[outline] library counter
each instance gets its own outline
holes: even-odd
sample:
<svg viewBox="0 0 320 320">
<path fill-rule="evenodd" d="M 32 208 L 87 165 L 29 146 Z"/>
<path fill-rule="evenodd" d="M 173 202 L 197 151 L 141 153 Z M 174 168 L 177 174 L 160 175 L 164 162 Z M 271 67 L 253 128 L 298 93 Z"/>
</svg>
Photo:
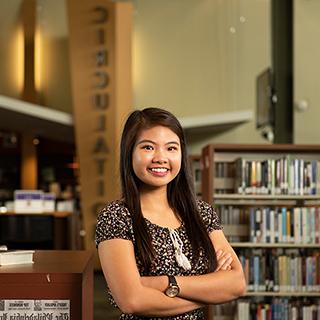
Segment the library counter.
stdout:
<svg viewBox="0 0 320 320">
<path fill-rule="evenodd" d="M 64 251 L 50 250 L 48 251 L 36 251 L 34 254 L 34 264 L 17 265 L 7 266 L 0 266 L 0 299 L 5 300 L 15 300 L 19 299 L 28 300 L 70 300 L 70 319 L 93 320 L 93 257 L 90 251 Z"/>
</svg>

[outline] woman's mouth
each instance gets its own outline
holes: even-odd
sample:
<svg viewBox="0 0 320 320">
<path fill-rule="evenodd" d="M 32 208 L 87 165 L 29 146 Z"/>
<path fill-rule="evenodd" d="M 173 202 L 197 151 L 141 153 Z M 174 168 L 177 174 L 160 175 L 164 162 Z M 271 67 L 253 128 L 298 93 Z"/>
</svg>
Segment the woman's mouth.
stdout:
<svg viewBox="0 0 320 320">
<path fill-rule="evenodd" d="M 148 169 L 153 175 L 158 176 L 165 176 L 169 171 L 169 169 L 167 168 L 162 167 L 159 167 L 155 168 L 150 168 Z"/>
</svg>

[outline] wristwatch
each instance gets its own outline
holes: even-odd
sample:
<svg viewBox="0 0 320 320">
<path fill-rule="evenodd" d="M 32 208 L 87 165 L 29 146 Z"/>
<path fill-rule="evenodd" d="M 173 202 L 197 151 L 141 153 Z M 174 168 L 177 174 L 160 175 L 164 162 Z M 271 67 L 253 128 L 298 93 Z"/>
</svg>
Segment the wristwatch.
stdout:
<svg viewBox="0 0 320 320">
<path fill-rule="evenodd" d="M 165 293 L 167 296 L 172 298 L 177 296 L 178 295 L 180 290 L 176 280 L 174 276 L 170 275 L 168 275 L 169 284 L 166 290 L 165 289 Z"/>
</svg>

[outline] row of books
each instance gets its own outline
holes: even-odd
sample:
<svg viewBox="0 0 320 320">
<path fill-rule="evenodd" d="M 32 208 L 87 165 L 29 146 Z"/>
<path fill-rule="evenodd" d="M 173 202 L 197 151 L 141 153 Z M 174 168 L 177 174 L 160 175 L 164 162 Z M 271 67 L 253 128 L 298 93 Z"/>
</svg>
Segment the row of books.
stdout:
<svg viewBox="0 0 320 320">
<path fill-rule="evenodd" d="M 249 224 L 249 209 L 246 207 L 238 207 L 230 205 L 216 205 L 215 208 L 219 216 L 220 220 L 222 224 Z"/>
<path fill-rule="evenodd" d="M 320 186 L 319 184 L 320 180 L 319 161 L 315 160 L 294 159 L 289 155 L 288 155 L 279 159 L 270 159 L 262 161 L 256 160 L 248 160 L 244 158 L 238 158 L 235 162 L 235 192 L 241 194 L 268 194 L 303 195 L 314 195 L 319 193 Z"/>
<path fill-rule="evenodd" d="M 234 183 L 235 179 L 234 180 L 235 174 L 235 167 L 234 162 L 215 162 L 214 169 L 215 167 L 214 181 L 214 185 L 215 193 L 218 194 L 222 194 L 233 193 L 235 187 Z"/>
<path fill-rule="evenodd" d="M 320 292 L 320 255 L 319 250 L 312 252 L 294 249 L 254 250 L 243 249 L 239 253 L 239 258 L 242 265 L 248 286 L 248 291 L 259 292 L 271 291 L 272 292 Z"/>
<path fill-rule="evenodd" d="M 230 178 L 234 177 L 235 172 L 234 171 L 234 163 L 230 162 L 215 162 L 215 177 L 218 178 Z"/>
<path fill-rule="evenodd" d="M 250 241 L 256 243 L 282 243 L 315 244 L 320 243 L 320 209 L 317 207 L 302 207 L 288 208 L 284 207 L 280 208 L 270 208 L 250 208 L 249 212 L 250 218 Z"/>
<path fill-rule="evenodd" d="M 254 243 L 284 243 L 307 244 L 316 244 L 320 243 L 320 207 L 297 207 L 293 208 L 281 207 L 235 207 L 231 205 L 222 205 L 215 207 L 220 219 L 225 228 L 229 225 L 239 225 L 248 226 L 248 236 L 228 235 L 228 240 L 232 242 L 245 241 L 250 241 Z"/>
<path fill-rule="evenodd" d="M 243 300 L 239 300 L 237 306 L 237 319 L 242 320 L 307 320 L 320 319 L 320 301 L 306 302 L 299 300 L 292 301 L 288 299 L 284 298 L 275 298 L 269 303 L 262 303 Z"/>
</svg>

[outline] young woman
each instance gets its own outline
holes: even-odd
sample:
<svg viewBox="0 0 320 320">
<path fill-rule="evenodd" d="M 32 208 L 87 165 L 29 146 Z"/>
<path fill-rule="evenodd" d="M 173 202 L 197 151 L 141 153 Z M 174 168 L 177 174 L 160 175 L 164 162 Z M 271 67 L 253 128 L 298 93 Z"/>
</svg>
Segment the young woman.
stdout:
<svg viewBox="0 0 320 320">
<path fill-rule="evenodd" d="M 240 262 L 224 236 L 217 216 L 210 205 L 195 198 L 187 160 L 186 145 L 182 128 L 177 119 L 170 112 L 156 108 L 148 108 L 141 111 L 134 111 L 127 120 L 122 135 L 120 168 L 123 198 L 106 205 L 99 215 L 96 230 L 96 243 L 102 268 L 111 294 L 111 301 L 118 306 L 123 313 L 119 319 L 171 318 L 176 320 L 185 319 L 204 319 L 203 306 L 210 304 L 222 303 L 236 298 L 244 293 L 246 285 Z"/>
</svg>

